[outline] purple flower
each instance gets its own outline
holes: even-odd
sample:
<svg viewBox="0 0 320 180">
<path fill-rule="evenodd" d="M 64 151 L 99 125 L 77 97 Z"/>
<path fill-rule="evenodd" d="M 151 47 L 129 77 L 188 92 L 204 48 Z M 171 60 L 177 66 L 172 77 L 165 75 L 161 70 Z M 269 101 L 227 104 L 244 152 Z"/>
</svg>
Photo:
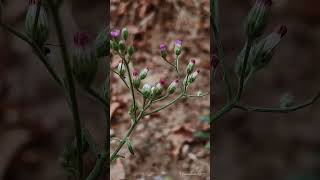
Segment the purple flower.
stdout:
<svg viewBox="0 0 320 180">
<path fill-rule="evenodd" d="M 174 51 L 176 56 L 179 56 L 181 54 L 181 50 L 182 42 L 181 40 L 176 40 L 175 42 L 175 46 Z"/>
<path fill-rule="evenodd" d="M 160 51 L 162 52 L 167 51 L 167 46 L 164 44 L 160 44 Z"/>
<path fill-rule="evenodd" d="M 167 55 L 167 46 L 164 44 L 160 44 L 160 51 L 161 57 L 165 59 Z"/>
<path fill-rule="evenodd" d="M 89 42 L 89 37 L 88 33 L 82 32 L 77 32 L 74 36 L 74 44 L 78 47 L 82 47 L 86 46 Z"/>
<path fill-rule="evenodd" d="M 118 29 L 116 29 L 112 31 L 111 30 L 110 34 L 112 38 L 117 39 L 120 35 L 120 30 Z"/>
<path fill-rule="evenodd" d="M 175 43 L 176 48 L 177 47 L 181 47 L 182 45 L 182 41 L 180 40 L 176 40 Z"/>
</svg>

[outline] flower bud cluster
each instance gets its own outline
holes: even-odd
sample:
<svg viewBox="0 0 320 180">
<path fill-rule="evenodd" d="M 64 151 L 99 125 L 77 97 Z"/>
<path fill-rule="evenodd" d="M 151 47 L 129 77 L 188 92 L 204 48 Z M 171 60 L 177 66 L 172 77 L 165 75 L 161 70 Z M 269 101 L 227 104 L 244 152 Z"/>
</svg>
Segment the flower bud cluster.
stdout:
<svg viewBox="0 0 320 180">
<path fill-rule="evenodd" d="M 125 56 L 126 55 L 129 57 L 131 57 L 134 53 L 135 50 L 134 50 L 133 46 L 129 45 L 126 44 L 127 41 L 129 36 L 129 33 L 127 28 L 123 28 L 122 30 L 116 29 L 110 32 L 111 39 L 110 40 L 109 45 L 110 43 L 110 48 L 116 52 L 120 54 Z"/>
<path fill-rule="evenodd" d="M 182 41 L 180 40 L 176 40 L 174 46 L 174 54 L 176 58 L 177 61 L 179 59 L 177 58 L 181 55 L 182 47 Z M 160 50 L 160 56 L 167 62 L 171 64 L 167 59 L 168 53 L 168 49 L 166 44 L 160 44 L 159 48 Z"/>
</svg>

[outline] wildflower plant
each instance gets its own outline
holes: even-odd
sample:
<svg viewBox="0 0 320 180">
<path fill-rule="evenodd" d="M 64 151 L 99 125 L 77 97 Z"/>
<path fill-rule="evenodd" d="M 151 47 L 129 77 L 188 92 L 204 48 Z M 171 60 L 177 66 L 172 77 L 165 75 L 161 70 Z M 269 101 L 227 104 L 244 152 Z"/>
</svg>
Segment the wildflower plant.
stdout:
<svg viewBox="0 0 320 180">
<path fill-rule="evenodd" d="M 121 30 L 116 29 L 110 32 L 111 37 L 110 42 L 110 47 L 111 51 L 114 56 L 119 56 L 121 59 L 116 68 L 112 69 L 112 70 L 123 82 L 130 92 L 132 99 L 132 103 L 129 109 L 129 113 L 131 120 L 131 124 L 123 138 L 119 138 L 115 137 L 110 140 L 116 140 L 117 144 L 115 150 L 111 153 L 110 160 L 111 162 L 123 156 L 119 154 L 122 147 L 126 146 L 131 154 L 134 155 L 134 148 L 132 145 L 131 135 L 138 124 L 144 117 L 158 112 L 173 105 L 183 99 L 195 97 L 202 97 L 207 95 L 199 91 L 198 93 L 194 94 L 189 93 L 189 88 L 196 80 L 200 70 L 195 68 L 196 60 L 192 59 L 189 62 L 184 72 L 180 71 L 179 65 L 182 49 L 182 40 L 176 40 L 173 51 L 174 52 L 170 53 L 166 45 L 164 44 L 159 44 L 159 53 L 162 59 L 175 71 L 177 78 L 168 83 L 163 79 L 161 79 L 157 82 L 146 82 L 146 78 L 153 71 L 147 67 L 144 68 L 139 71 L 133 70 L 134 62 L 133 55 L 135 51 L 132 45 L 128 41 L 129 34 L 127 28 Z M 171 54 L 174 60 L 173 61 L 169 59 Z"/>
<path fill-rule="evenodd" d="M 293 100 L 292 96 L 287 94 L 282 99 L 281 97 L 279 106 L 270 108 L 250 106 L 241 103 L 241 99 L 248 83 L 253 76 L 262 69 L 266 68 L 275 53 L 276 48 L 277 48 L 287 32 L 287 27 L 283 25 L 276 27 L 273 32 L 266 36 L 264 36 L 264 31 L 269 22 L 269 18 L 272 5 L 272 0 L 256 0 L 248 15 L 244 24 L 244 28 L 247 39 L 242 50 L 236 59 L 235 66 L 235 70 L 238 80 L 238 86 L 234 89 L 230 79 L 230 73 L 227 71 L 225 57 L 222 42 L 221 42 L 219 25 L 218 0 L 210 0 L 211 16 L 210 20 L 211 22 L 213 42 L 211 62 L 211 87 L 213 86 L 217 69 L 220 68 L 223 74 L 223 79 L 225 87 L 226 96 L 228 97 L 228 100 L 223 107 L 216 112 L 211 111 L 211 115 L 210 119 L 211 125 L 220 119 L 229 112 L 235 109 L 242 110 L 248 112 L 286 113 L 299 110 L 309 106 L 317 102 L 320 98 L 320 91 L 319 89 L 315 96 L 305 102 L 297 105 Z M 211 92 L 213 94 L 213 88 L 211 88 Z"/>
<path fill-rule="evenodd" d="M 189 94 L 188 89 L 197 78 L 200 71 L 195 69 L 195 60 L 190 60 L 185 72 L 180 72 L 179 63 L 180 57 L 182 50 L 182 41 L 178 40 L 175 42 L 174 55 L 174 62 L 168 61 L 169 53 L 166 45 L 160 45 L 160 56 L 177 72 L 177 79 L 173 79 L 169 84 L 160 78 L 158 82 L 145 82 L 148 74 L 153 72 L 147 67 L 138 71 L 133 71 L 129 65 L 134 63 L 133 57 L 135 50 L 133 46 L 128 43 L 129 33 L 127 27 L 120 30 L 114 30 L 110 32 L 108 28 L 103 28 L 94 39 L 88 33 L 82 32 L 75 33 L 73 40 L 73 46 L 71 51 L 69 49 L 64 31 L 65 31 L 59 12 L 61 6 L 64 1 L 58 0 L 29 0 L 25 21 L 25 32 L 19 32 L 7 24 L 3 22 L 2 16 L 3 8 L 7 1 L 0 0 L 0 25 L 1 29 L 15 36 L 29 45 L 32 51 L 38 58 L 45 67 L 65 96 L 73 117 L 75 137 L 72 143 L 67 144 L 62 154 L 61 164 L 68 174 L 69 178 L 81 180 L 94 180 L 100 177 L 105 168 L 108 170 L 110 165 L 108 160 L 113 161 L 120 157 L 119 151 L 126 145 L 131 153 L 134 154 L 134 149 L 131 142 L 131 135 L 137 125 L 144 117 L 158 112 L 178 102 L 183 99 L 195 97 L 201 97 L 207 95 L 202 93 L 193 94 Z M 101 58 L 106 59 L 110 54 L 110 49 L 113 54 L 121 57 L 121 61 L 116 68 L 111 70 L 121 78 L 130 91 L 132 98 L 132 103 L 129 110 L 129 114 L 131 118 L 131 125 L 124 137 L 117 139 L 119 143 L 114 152 L 110 155 L 110 126 L 109 103 L 110 99 L 109 80 L 109 75 L 110 63 L 106 61 L 100 61 Z M 78 88 L 96 100 L 103 106 L 105 117 L 105 127 L 106 133 L 104 139 L 104 144 L 100 145 L 95 142 L 90 132 L 85 126 L 79 112 L 77 94 Z M 50 59 L 51 48 L 56 48 L 60 49 L 64 72 L 60 73 Z M 106 73 L 103 88 L 96 90 L 93 86 L 99 66 L 104 66 Z M 95 158 L 96 162 L 92 170 L 85 169 L 84 158 L 88 153 Z M 54 43 L 49 43 L 49 35 L 55 30 L 58 42 Z M 154 104 L 161 104 L 156 108 Z"/>
</svg>

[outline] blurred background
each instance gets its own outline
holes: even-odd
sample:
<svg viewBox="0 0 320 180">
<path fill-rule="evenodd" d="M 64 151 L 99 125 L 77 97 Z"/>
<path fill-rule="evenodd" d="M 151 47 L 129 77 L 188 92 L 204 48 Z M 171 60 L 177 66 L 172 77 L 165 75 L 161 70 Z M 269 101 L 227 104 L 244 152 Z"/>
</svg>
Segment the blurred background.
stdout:
<svg viewBox="0 0 320 180">
<path fill-rule="evenodd" d="M 66 174 L 60 163 L 62 152 L 66 144 L 70 144 L 73 140 L 73 121 L 68 107 L 63 94 L 59 88 L 36 56 L 32 54 L 32 49 L 19 39 L 5 32 L 1 28 L 0 33 L 0 148 L 0 179 L 7 180 L 48 180 L 67 179 Z M 65 0 L 62 8 L 61 15 L 63 18 L 64 28 L 67 35 L 67 40 L 71 47 L 73 40 L 73 34 L 79 31 L 85 31 L 89 33 L 91 38 L 95 38 L 96 34 L 107 25 L 108 8 L 106 0 Z M 104 115 L 100 104 L 87 97 L 83 91 L 78 90 L 78 94 L 82 121 L 93 135 L 95 140 L 101 144 L 103 143 L 105 134 L 108 130 L 104 129 Z M 28 1 L 14 0 L 10 0 L 4 10 L 3 15 L 4 21 L 19 31 L 24 33 L 24 22 Z M 61 70 L 61 60 L 59 52 L 57 48 L 51 46 L 50 62 L 54 64 Z M 94 159 L 90 156 L 86 156 L 85 161 L 87 171 L 93 167 Z M 53 44 L 57 44 L 55 33 L 51 24 L 50 38 L 48 42 Z M 95 86 L 100 92 L 102 89 L 103 75 L 99 75 Z M 101 74 L 104 69 L 100 68 Z"/>
<path fill-rule="evenodd" d="M 320 161 L 319 157 L 320 143 L 319 129 L 320 125 L 320 104 L 318 103 L 313 106 L 290 114 L 271 114 L 247 113 L 235 110 L 214 125 L 214 161 L 213 166 L 215 178 L 223 180 L 249 180 L 253 179 L 266 180 L 311 180 L 320 179 L 319 173 Z M 270 33 L 278 24 L 286 24 L 288 28 L 288 33 L 279 46 L 274 57 L 269 66 L 257 74 L 251 81 L 243 98 L 243 102 L 252 105 L 272 107 L 279 106 L 279 99 L 286 93 L 293 94 L 295 103 L 300 103 L 314 96 L 319 90 L 320 70 L 319 52 L 320 44 L 320 2 L 316 0 L 274 0 L 271 22 L 265 33 Z M 245 40 L 242 23 L 254 1 L 245 0 L 220 0 L 221 26 L 222 38 L 228 63 L 229 70 L 233 72 L 233 66 L 235 58 L 242 48 Z M 216 110 L 224 104 L 225 100 L 222 96 L 224 92 L 222 81 L 215 81 L 214 92 L 215 90 L 214 103 L 210 105 Z"/>
<path fill-rule="evenodd" d="M 134 68 L 139 71 L 146 66 L 150 68 L 150 72 L 145 82 L 154 83 L 163 77 L 168 84 L 175 79 L 175 72 L 160 58 L 159 45 L 163 43 L 167 44 L 170 51 L 170 59 L 175 39 L 181 39 L 183 43 L 183 51 L 180 62 L 182 72 L 191 58 L 196 59 L 196 67 L 201 70 L 200 75 L 190 89 L 190 93 L 195 93 L 199 90 L 209 92 L 209 60 L 210 56 L 209 23 L 209 0 L 129 0 L 125 1 L 111 0 L 111 29 L 127 27 L 132 36 L 130 42 L 134 45 L 136 52 L 133 58 Z M 136 129 L 131 139 L 135 149 L 135 156 L 130 155 L 125 147 L 120 153 L 126 157 L 111 165 L 111 180 L 117 180 L 121 179 L 158 180 L 198 180 L 209 179 L 209 151 L 205 148 L 208 138 L 197 138 L 194 133 L 210 130 L 208 123 L 199 121 L 200 117 L 209 113 L 209 97 L 190 99 L 178 103 L 158 113 L 143 119 Z M 130 120 L 127 114 L 132 97 L 122 82 L 116 75 L 111 77 L 111 132 L 113 136 L 122 137 L 130 125 Z M 119 62 L 119 57 L 113 56 L 110 68 L 115 68 Z"/>
</svg>

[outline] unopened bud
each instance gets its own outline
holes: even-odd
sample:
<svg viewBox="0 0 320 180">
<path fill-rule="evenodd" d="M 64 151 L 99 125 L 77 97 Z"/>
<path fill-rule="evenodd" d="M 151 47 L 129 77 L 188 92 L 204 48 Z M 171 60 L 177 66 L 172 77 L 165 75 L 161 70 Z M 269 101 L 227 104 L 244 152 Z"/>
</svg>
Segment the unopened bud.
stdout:
<svg viewBox="0 0 320 180">
<path fill-rule="evenodd" d="M 122 53 L 124 51 L 126 47 L 125 46 L 125 42 L 121 40 L 120 42 L 119 40 L 118 46 L 119 44 L 119 49 Z"/>
<path fill-rule="evenodd" d="M 187 66 L 187 74 L 191 74 L 193 72 L 195 64 L 195 60 L 193 59 L 192 58 Z"/>
<path fill-rule="evenodd" d="M 124 41 L 125 39 L 125 42 L 128 38 L 129 32 L 128 34 L 128 29 L 127 28 L 123 28 L 121 34 Z"/>
<path fill-rule="evenodd" d="M 117 67 L 118 72 L 121 77 L 124 77 L 125 73 L 126 69 L 125 71 L 125 65 L 123 63 L 119 63 Z"/>
<path fill-rule="evenodd" d="M 160 54 L 163 59 L 166 59 L 167 55 L 168 51 L 167 53 L 167 46 L 165 44 L 161 44 L 160 47 Z"/>
<path fill-rule="evenodd" d="M 144 98 L 146 99 L 150 97 L 151 95 L 151 88 L 152 88 L 150 84 L 144 84 L 142 90 L 141 91 L 143 95 Z"/>
<path fill-rule="evenodd" d="M 255 38 L 261 35 L 262 31 L 264 30 L 267 24 L 268 18 L 269 16 L 272 3 L 272 0 L 256 0 L 256 1 L 252 9 L 251 9 L 247 18 L 246 31 L 248 37 L 251 38 Z"/>
<path fill-rule="evenodd" d="M 200 72 L 200 70 L 196 70 L 198 71 L 193 72 L 189 77 L 187 81 L 188 85 L 189 84 L 193 83 Z"/>
<path fill-rule="evenodd" d="M 165 80 L 162 79 L 155 85 L 153 93 L 155 97 L 156 96 L 157 96 L 161 94 L 163 90 L 165 84 Z"/>
<path fill-rule="evenodd" d="M 129 46 L 127 51 L 129 56 L 131 57 L 134 53 L 134 49 L 133 46 Z"/>
<path fill-rule="evenodd" d="M 133 74 L 133 86 L 138 89 L 140 87 L 141 81 L 139 77 L 139 73 L 136 71 L 134 71 Z"/>
<path fill-rule="evenodd" d="M 287 29 L 286 26 L 281 26 L 278 28 L 272 33 L 265 38 L 261 40 L 258 44 L 254 46 L 252 51 L 250 54 L 250 59 L 251 66 L 253 71 L 257 71 L 265 67 L 271 60 L 274 54 L 274 52 L 276 48 L 279 44 L 281 40 L 285 35 L 287 33 Z"/>
<path fill-rule="evenodd" d="M 92 83 L 95 77 L 97 70 L 98 64 L 96 57 L 95 50 L 90 46 L 89 42 L 89 38 L 87 34 L 85 33 L 80 32 L 75 34 L 74 38 L 74 42 L 73 63 L 73 67 L 72 65 L 74 75 L 77 81 L 82 85 L 86 87 L 89 87 Z"/>
<path fill-rule="evenodd" d="M 45 8 L 41 5 L 40 4 L 40 8 L 37 24 L 35 24 L 36 20 L 38 4 L 38 0 L 29 0 L 29 8 L 26 17 L 25 23 L 26 33 L 28 37 L 40 47 L 44 46 L 44 45 L 48 38 L 49 34 L 49 30 L 48 19 L 47 14 Z"/>
<path fill-rule="evenodd" d="M 168 94 L 173 94 L 175 91 L 178 85 L 179 81 L 178 79 L 174 80 L 168 87 Z"/>
<path fill-rule="evenodd" d="M 176 56 L 179 56 L 181 53 L 182 41 L 180 40 L 176 40 L 175 43 L 174 51 Z"/>
<path fill-rule="evenodd" d="M 140 72 L 139 76 L 140 80 L 142 80 L 146 78 L 149 71 L 148 67 L 145 68 Z"/>
</svg>

